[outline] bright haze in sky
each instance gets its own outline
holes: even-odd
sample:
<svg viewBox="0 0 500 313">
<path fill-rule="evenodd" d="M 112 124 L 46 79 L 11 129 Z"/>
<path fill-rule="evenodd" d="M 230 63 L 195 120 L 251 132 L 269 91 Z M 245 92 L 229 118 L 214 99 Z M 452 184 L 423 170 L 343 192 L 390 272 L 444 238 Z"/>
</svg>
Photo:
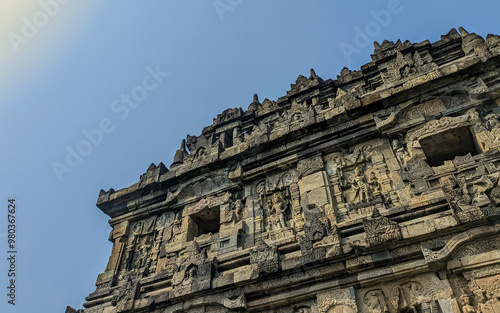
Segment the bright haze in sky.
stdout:
<svg viewBox="0 0 500 313">
<path fill-rule="evenodd" d="M 284 95 L 299 74 L 308 76 L 311 67 L 324 79 L 335 78 L 344 66 L 353 70 L 370 61 L 374 41 L 436 41 L 453 28 L 463 27 L 484 37 L 489 33 L 500 34 L 499 20 L 500 4 L 494 1 L 422 1 L 398 0 L 320 1 L 278 0 L 134 1 L 4 0 L 0 5 L 0 71 L 1 93 L 0 116 L 2 152 L 0 158 L 0 288 L 0 312 L 64 312 L 67 304 L 80 309 L 88 294 L 94 291 L 97 275 L 105 270 L 112 245 L 107 239 L 111 229 L 107 222 L 109 218 L 95 206 L 100 189 L 120 189 L 135 184 L 151 163 L 163 162 L 169 168 L 176 150 L 187 134 L 196 135 L 226 108 L 247 108 L 256 92 L 262 102 L 266 98 L 275 100 Z M 7 200 L 13 196 L 16 200 L 16 306 L 8 304 Z"/>
</svg>

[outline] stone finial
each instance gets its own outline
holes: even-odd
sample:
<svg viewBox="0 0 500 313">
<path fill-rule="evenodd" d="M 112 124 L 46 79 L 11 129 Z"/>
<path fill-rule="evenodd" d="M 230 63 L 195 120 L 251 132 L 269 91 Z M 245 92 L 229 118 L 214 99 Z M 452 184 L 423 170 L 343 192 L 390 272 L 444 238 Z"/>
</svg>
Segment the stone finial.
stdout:
<svg viewBox="0 0 500 313">
<path fill-rule="evenodd" d="M 446 39 L 455 39 L 460 37 L 460 35 L 458 31 L 454 28 L 453 28 L 445 35 L 441 35 L 441 40 Z"/>
<path fill-rule="evenodd" d="M 174 160 L 171 166 L 172 167 L 183 164 L 184 159 L 187 154 L 188 154 L 186 150 L 186 140 L 184 139 L 183 138 L 180 149 L 177 150 L 174 156 Z"/>
<path fill-rule="evenodd" d="M 313 68 L 311 68 L 310 71 L 310 76 L 313 78 L 317 77 L 317 76 Z"/>
<path fill-rule="evenodd" d="M 469 31 L 468 33 L 463 27 L 459 27 L 459 31 L 461 35 L 461 36 L 465 37 L 465 36 L 469 35 Z"/>
<path fill-rule="evenodd" d="M 345 67 L 341 70 L 341 73 L 340 71 L 341 76 L 347 75 L 351 73 L 351 69 L 350 71 L 349 68 Z"/>
<path fill-rule="evenodd" d="M 249 105 L 247 110 L 250 111 L 256 111 L 261 105 L 260 101 L 259 103 L 258 95 L 256 94 L 253 95 L 253 100 L 251 104 Z"/>
<path fill-rule="evenodd" d="M 378 53 L 381 49 L 381 45 L 376 41 L 374 41 L 374 53 Z"/>
<path fill-rule="evenodd" d="M 469 33 L 462 27 L 459 28 L 460 33 L 462 36 L 462 49 L 465 53 L 467 55 L 472 54 L 474 51 L 476 47 L 481 46 L 485 42 L 484 38 L 474 33 Z"/>
<path fill-rule="evenodd" d="M 153 163 L 151 163 L 147 170 L 147 172 L 148 172 L 152 171 L 156 169 L 156 165 Z"/>
<path fill-rule="evenodd" d="M 259 103 L 258 94 L 254 94 L 253 97 L 253 102 L 255 102 Z"/>
</svg>

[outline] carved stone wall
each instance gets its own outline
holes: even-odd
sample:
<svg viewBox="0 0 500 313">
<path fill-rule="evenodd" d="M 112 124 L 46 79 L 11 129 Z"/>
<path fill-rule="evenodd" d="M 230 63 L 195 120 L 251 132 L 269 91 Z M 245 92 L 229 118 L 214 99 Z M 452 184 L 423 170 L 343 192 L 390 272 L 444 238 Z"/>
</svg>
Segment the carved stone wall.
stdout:
<svg viewBox="0 0 500 313">
<path fill-rule="evenodd" d="M 171 167 L 152 164 L 135 185 L 119 190 L 100 191 L 97 206 L 111 218 L 113 247 L 106 270 L 98 276 L 95 291 L 86 298 L 85 313 L 154 312 L 271 312 L 294 313 L 500 312 L 500 36 L 490 35 L 485 39 L 460 28 L 459 32 L 454 29 L 434 43 L 388 42 L 376 43 L 372 61 L 354 72 L 345 67 L 336 79 L 322 80 L 312 69 L 309 77 L 301 76 L 278 101 L 253 99 L 247 110 L 237 108 L 225 110 L 198 136 L 187 136 L 176 153 Z"/>
</svg>

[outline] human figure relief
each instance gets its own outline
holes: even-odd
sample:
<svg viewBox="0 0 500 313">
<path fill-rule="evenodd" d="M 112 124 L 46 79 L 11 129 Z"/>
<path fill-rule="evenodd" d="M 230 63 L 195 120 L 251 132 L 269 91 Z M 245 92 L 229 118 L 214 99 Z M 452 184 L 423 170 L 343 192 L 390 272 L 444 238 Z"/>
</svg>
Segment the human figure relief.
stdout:
<svg viewBox="0 0 500 313">
<path fill-rule="evenodd" d="M 372 199 L 373 195 L 371 191 L 370 184 L 366 176 L 359 167 L 356 167 L 353 173 L 350 178 L 352 189 L 352 202 L 356 203 L 362 201 L 368 201 Z"/>
<path fill-rule="evenodd" d="M 142 227 L 142 222 L 139 221 L 133 226 L 130 237 L 128 238 L 126 250 L 126 256 L 125 258 L 126 262 L 125 267 L 128 271 L 129 270 L 136 267 L 138 260 L 139 256 L 137 252 L 134 252 L 134 251 L 136 247 L 139 243 L 139 237 Z"/>
<path fill-rule="evenodd" d="M 471 301 L 470 297 L 466 294 L 464 294 L 461 296 L 462 308 L 462 312 L 465 313 L 475 313 L 476 311 L 476 309 L 471 305 Z"/>
<path fill-rule="evenodd" d="M 380 290 L 372 290 L 368 292 L 367 292 L 363 298 L 363 301 L 368 310 L 369 313 L 384 313 L 389 312 L 383 292 Z"/>
<path fill-rule="evenodd" d="M 286 222 L 285 224 L 286 216 L 286 212 L 287 204 L 280 193 L 276 193 L 272 196 L 272 200 L 268 200 L 268 206 L 270 209 L 270 214 L 268 222 L 272 229 L 276 229 L 281 230 L 286 228 Z"/>
<path fill-rule="evenodd" d="M 492 144 L 493 147 L 496 147 L 500 145 L 500 121 L 497 115 L 495 114 L 490 114 L 486 116 L 486 121 L 485 123 L 487 128 L 490 132 L 491 136 Z"/>
<path fill-rule="evenodd" d="M 497 298 L 490 295 L 485 296 L 483 292 L 479 292 L 477 293 L 476 294 L 476 298 L 479 304 L 479 311 L 477 312 L 484 313 L 500 313 L 500 302 Z"/>
<path fill-rule="evenodd" d="M 343 164 L 340 153 L 331 158 L 331 160 L 327 162 L 326 167 L 327 172 L 330 177 L 334 176 L 338 176 L 338 177 L 342 176 L 342 170 Z"/>
<path fill-rule="evenodd" d="M 175 236 L 180 234 L 182 231 L 182 214 L 179 210 L 179 212 L 177 212 L 173 223 L 172 232 L 175 239 Z"/>
<path fill-rule="evenodd" d="M 408 152 L 407 148 L 404 147 L 399 140 L 395 139 L 392 142 L 392 146 L 398 162 L 402 169 L 406 170 L 407 168 L 407 162 L 410 158 L 409 152 Z"/>
<path fill-rule="evenodd" d="M 230 204 L 228 208 L 222 211 L 221 210 L 220 222 L 223 224 L 233 224 L 233 225 L 241 220 L 243 211 L 243 204 L 241 200 L 242 199 L 237 199 L 234 203 Z"/>
<path fill-rule="evenodd" d="M 370 178 L 369 183 L 371 187 L 372 191 L 372 194 L 375 195 L 380 194 L 381 190 L 381 184 L 380 184 L 376 175 L 374 171 L 370 174 Z"/>
<path fill-rule="evenodd" d="M 235 202 L 234 207 L 234 221 L 237 222 L 241 220 L 243 212 L 244 207 L 243 203 L 241 199 L 237 199 Z"/>
</svg>

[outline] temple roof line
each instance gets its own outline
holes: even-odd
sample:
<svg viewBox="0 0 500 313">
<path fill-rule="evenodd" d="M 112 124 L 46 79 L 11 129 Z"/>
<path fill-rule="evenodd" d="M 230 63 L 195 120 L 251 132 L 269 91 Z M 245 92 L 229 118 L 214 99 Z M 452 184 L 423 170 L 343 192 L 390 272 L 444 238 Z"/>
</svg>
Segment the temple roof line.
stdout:
<svg viewBox="0 0 500 313">
<path fill-rule="evenodd" d="M 457 72 L 478 63 L 484 62 L 500 54 L 500 36 L 489 34 L 485 39 L 460 27 L 458 32 L 455 27 L 433 44 L 428 39 L 417 44 L 399 40 L 395 42 L 385 40 L 380 44 L 374 41 L 374 54 L 371 55 L 372 61 L 361 66 L 359 70 L 350 70 L 345 66 L 335 80 L 331 79 L 324 80 L 311 69 L 309 77 L 299 75 L 286 94 L 276 101 L 265 98 L 261 103 L 256 93 L 246 111 L 240 107 L 227 109 L 213 119 L 213 124 L 204 128 L 200 136 L 187 135 L 175 154 L 173 163 L 168 169 L 162 162 L 157 166 L 152 163 L 147 172 L 141 176 L 141 181 L 131 187 L 138 187 L 182 174 L 225 158 L 233 158 L 246 150 L 250 151 L 260 145 L 274 140 L 298 129 L 316 123 L 336 119 L 340 121 L 350 111 L 390 98 L 401 92 Z M 115 191 L 111 189 L 107 192 L 101 190 L 98 202 L 107 201 Z M 470 60 L 457 65 L 453 62 L 460 59 Z"/>
</svg>

